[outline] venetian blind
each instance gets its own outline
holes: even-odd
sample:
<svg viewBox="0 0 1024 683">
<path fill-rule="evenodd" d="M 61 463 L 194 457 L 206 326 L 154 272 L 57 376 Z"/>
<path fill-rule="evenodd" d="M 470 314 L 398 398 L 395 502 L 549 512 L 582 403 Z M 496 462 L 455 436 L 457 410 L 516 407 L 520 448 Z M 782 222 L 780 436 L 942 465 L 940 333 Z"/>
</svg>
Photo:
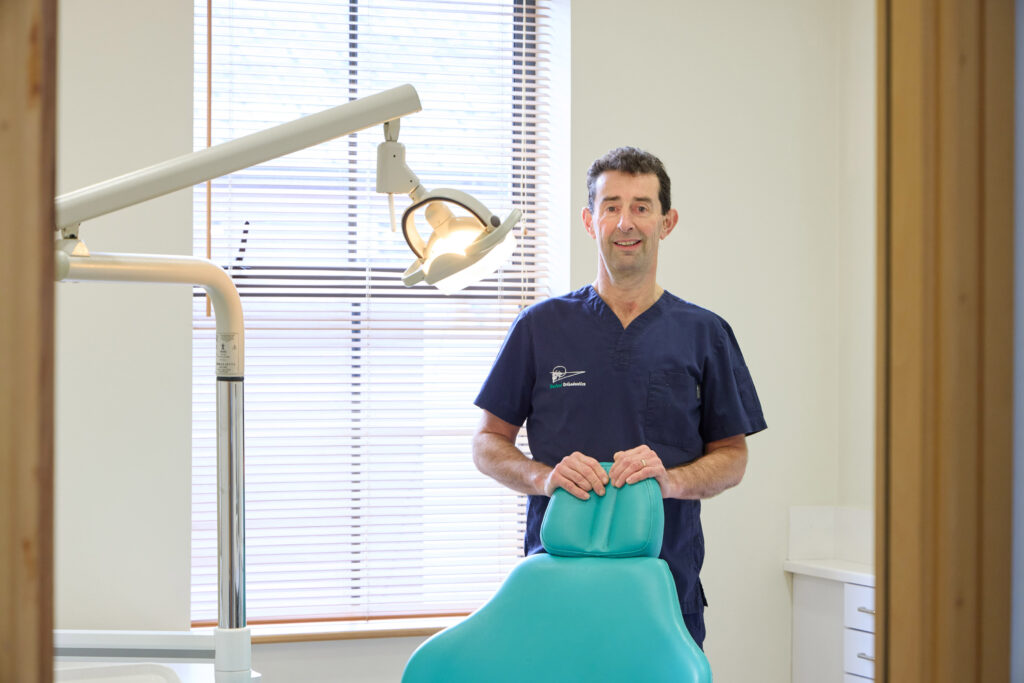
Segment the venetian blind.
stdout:
<svg viewBox="0 0 1024 683">
<path fill-rule="evenodd" d="M 410 165 L 427 189 L 450 187 L 470 192 L 503 218 L 514 206 L 524 209 L 514 261 L 494 276 L 450 298 L 427 286 L 404 289 L 399 276 L 414 258 L 400 235 L 390 231 L 386 197 L 374 192 L 376 145 L 384 139 L 381 126 L 215 180 L 209 205 L 211 258 L 230 272 L 242 296 L 246 326 L 246 436 L 247 612 L 250 623 L 466 613 L 490 596 L 521 554 L 525 500 L 479 474 L 472 465 L 470 441 L 479 416 L 473 400 L 512 319 L 523 306 L 548 295 L 547 100 L 545 68 L 546 30 L 544 1 L 282 0 L 212 2 L 212 86 L 207 96 L 207 1 L 197 0 L 195 8 L 195 147 L 206 146 L 208 101 L 213 145 L 404 83 L 417 87 L 424 110 L 402 120 L 400 136 Z M 216 620 L 216 499 L 213 323 L 199 294 L 194 302 L 192 617 L 197 624 Z M 207 254 L 207 192 L 202 186 L 195 191 L 195 254 Z"/>
</svg>

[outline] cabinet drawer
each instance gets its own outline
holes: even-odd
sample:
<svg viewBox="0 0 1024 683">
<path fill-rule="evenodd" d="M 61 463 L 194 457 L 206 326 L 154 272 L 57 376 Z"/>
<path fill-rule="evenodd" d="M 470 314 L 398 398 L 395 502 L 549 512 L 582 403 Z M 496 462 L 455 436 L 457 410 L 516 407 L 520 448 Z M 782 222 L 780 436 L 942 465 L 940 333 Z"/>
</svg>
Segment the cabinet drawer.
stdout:
<svg viewBox="0 0 1024 683">
<path fill-rule="evenodd" d="M 853 629 L 844 629 L 844 668 L 845 672 L 872 679 L 874 678 L 874 634 L 864 632 Z"/>
<path fill-rule="evenodd" d="M 844 587 L 844 626 L 851 628 L 874 633 L 875 629 L 875 588 L 847 583 Z"/>
</svg>

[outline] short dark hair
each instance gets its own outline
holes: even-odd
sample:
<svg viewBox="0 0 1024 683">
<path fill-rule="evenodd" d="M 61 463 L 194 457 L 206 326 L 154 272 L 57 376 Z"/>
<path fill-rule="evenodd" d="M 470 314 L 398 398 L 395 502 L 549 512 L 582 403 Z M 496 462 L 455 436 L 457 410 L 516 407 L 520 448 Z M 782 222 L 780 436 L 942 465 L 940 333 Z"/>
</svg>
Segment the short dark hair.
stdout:
<svg viewBox="0 0 1024 683">
<path fill-rule="evenodd" d="M 617 171 L 635 176 L 651 174 L 656 176 L 659 182 L 658 198 L 661 206 L 661 214 L 667 213 L 671 207 L 671 183 L 663 164 L 655 155 L 635 147 L 623 146 L 612 150 L 592 163 L 587 173 L 588 207 L 593 212 L 596 180 L 606 171 Z"/>
</svg>

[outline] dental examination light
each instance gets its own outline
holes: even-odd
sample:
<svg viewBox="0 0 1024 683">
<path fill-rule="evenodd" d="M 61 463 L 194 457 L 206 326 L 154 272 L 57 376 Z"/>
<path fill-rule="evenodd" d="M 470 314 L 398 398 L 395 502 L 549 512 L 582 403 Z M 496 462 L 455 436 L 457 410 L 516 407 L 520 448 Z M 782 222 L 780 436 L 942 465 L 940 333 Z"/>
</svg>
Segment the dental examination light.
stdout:
<svg viewBox="0 0 1024 683">
<path fill-rule="evenodd" d="M 384 123 L 385 141 L 378 146 L 376 191 L 389 194 L 392 230 L 395 230 L 394 193 L 408 193 L 413 203 L 404 211 L 401 222 L 403 236 L 417 258 L 403 274 L 403 283 L 408 287 L 424 281 L 449 294 L 456 292 L 492 273 L 510 258 L 516 246 L 512 229 L 522 216 L 521 211 L 515 208 L 503 222 L 480 202 L 466 193 L 451 189 L 437 189 L 428 193 L 405 162 L 405 147 L 397 141 L 401 121 L 397 120 Z M 425 242 L 416 225 L 415 217 L 422 209 L 422 220 L 434 230 Z"/>
<path fill-rule="evenodd" d="M 414 201 L 402 216 L 403 235 L 417 258 L 402 278 L 407 287 L 423 281 L 451 292 L 485 276 L 507 259 L 515 244 L 510 232 L 522 213 L 514 209 L 504 223 L 468 194 L 446 189 L 427 192 L 404 163 L 404 147 L 397 142 L 400 117 L 422 110 L 419 98 L 412 85 L 403 85 L 235 140 L 194 152 L 57 197 L 55 201 L 56 229 L 61 232 L 56 247 L 56 280 L 177 283 L 204 287 L 212 301 L 216 322 L 218 557 L 218 625 L 214 632 L 216 683 L 248 683 L 261 677 L 251 670 L 251 639 L 245 615 L 244 448 L 244 329 L 241 300 L 236 287 L 225 271 L 210 260 L 185 256 L 90 253 L 79 237 L 80 222 L 383 123 L 386 140 L 378 150 L 378 192 L 408 193 Z M 422 208 L 434 233 L 425 241 L 416 229 L 413 214 Z"/>
</svg>

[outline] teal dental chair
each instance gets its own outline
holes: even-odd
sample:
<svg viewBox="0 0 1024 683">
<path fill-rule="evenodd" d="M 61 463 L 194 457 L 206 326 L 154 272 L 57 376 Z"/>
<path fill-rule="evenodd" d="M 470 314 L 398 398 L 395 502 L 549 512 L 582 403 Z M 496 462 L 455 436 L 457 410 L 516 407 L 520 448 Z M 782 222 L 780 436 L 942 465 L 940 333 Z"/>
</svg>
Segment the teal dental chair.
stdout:
<svg viewBox="0 0 1024 683">
<path fill-rule="evenodd" d="M 618 489 L 608 486 L 603 497 L 593 494 L 584 502 L 559 489 L 551 499 L 541 526 L 541 539 L 547 553 L 527 557 L 509 575 L 491 600 L 463 621 L 431 637 L 414 652 L 405 668 L 402 683 L 623 682 L 711 683 L 712 677 L 706 657 L 689 635 L 680 612 L 676 589 L 667 564 L 658 558 L 662 543 L 664 515 L 660 489 L 654 478 Z"/>
</svg>

